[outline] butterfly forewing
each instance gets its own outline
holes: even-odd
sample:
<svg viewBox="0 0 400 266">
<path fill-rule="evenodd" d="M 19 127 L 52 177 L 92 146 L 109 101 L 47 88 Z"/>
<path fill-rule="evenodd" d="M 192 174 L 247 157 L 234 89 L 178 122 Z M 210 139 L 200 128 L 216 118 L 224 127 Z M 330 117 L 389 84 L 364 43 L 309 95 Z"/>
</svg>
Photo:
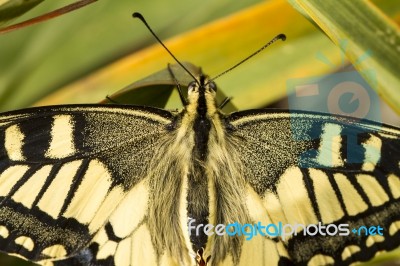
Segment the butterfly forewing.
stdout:
<svg viewBox="0 0 400 266">
<path fill-rule="evenodd" d="M 0 118 L 0 246 L 5 252 L 18 254 L 30 260 L 41 261 L 48 259 L 59 259 L 75 256 L 74 261 L 79 261 L 83 264 L 95 258 L 94 251 L 98 252 L 98 258 L 111 260 L 116 251 L 125 248 L 122 240 L 142 228 L 146 217 L 147 185 L 143 179 L 154 150 L 167 132 L 166 125 L 172 121 L 171 113 L 159 109 L 86 106 L 36 108 L 3 114 Z M 135 239 L 143 243 L 145 239 Z"/>
</svg>

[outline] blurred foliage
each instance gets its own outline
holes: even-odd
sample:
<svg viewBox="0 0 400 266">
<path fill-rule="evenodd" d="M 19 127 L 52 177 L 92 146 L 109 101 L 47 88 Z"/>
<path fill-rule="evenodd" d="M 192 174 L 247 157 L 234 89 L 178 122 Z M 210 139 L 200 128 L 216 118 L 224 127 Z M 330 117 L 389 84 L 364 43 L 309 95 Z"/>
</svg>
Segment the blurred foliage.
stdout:
<svg viewBox="0 0 400 266">
<path fill-rule="evenodd" d="M 175 35 L 183 31 L 187 31 L 214 19 L 219 18 L 257 2 L 256 0 L 236 3 L 226 0 L 216 2 L 211 0 L 202 1 L 201 5 L 196 1 L 144 1 L 120 0 L 116 5 L 114 1 L 100 1 L 82 9 L 50 21 L 0 36 L 0 109 L 4 111 L 28 106 L 53 91 L 76 80 L 129 53 L 154 43 L 154 39 L 139 21 L 132 19 L 131 14 L 134 10 L 142 12 L 163 40 Z M 19 18 L 19 21 L 44 13 L 70 3 L 70 1 L 62 0 L 58 1 L 46 1 L 25 16 Z M 124 83 L 118 83 L 119 87 L 109 88 L 107 84 L 101 87 L 108 89 L 108 93 L 99 93 L 100 97 L 93 96 L 82 100 L 86 102 L 95 102 L 114 92 L 135 80 L 131 79 Z M 157 69 L 150 69 L 148 73 L 143 73 L 143 77 L 166 67 L 166 63 L 173 61 L 169 59 L 159 64 Z M 135 69 L 130 69 L 131 73 L 135 73 Z M 63 103 L 71 102 L 67 100 Z"/>
<path fill-rule="evenodd" d="M 298 0 L 289 0 L 296 8 L 312 21 L 317 24 L 334 43 L 341 48 L 348 58 L 359 72 L 364 77 L 380 96 L 394 108 L 399 114 L 400 112 L 400 31 L 399 27 L 391 21 L 391 19 L 381 14 L 381 12 L 367 1 L 362 0 L 346 1 L 338 1 Z M 364 70 L 374 70 L 375 75 L 370 75 L 369 72 Z"/>
<path fill-rule="evenodd" d="M 102 0 L 87 7 L 56 19 L 0 36 L 0 112 L 29 106 L 35 103 L 39 105 L 87 102 L 98 102 L 122 88 L 136 87 L 131 84 L 161 70 L 174 61 L 160 46 L 140 22 L 131 18 L 131 13 L 135 11 L 141 12 L 158 35 L 179 59 L 202 67 L 204 73 L 214 76 L 230 67 L 253 52 L 279 33 L 285 33 L 289 39 L 284 43 L 277 43 L 230 73 L 216 80 L 225 95 L 233 97 L 232 103 L 240 109 L 261 107 L 278 101 L 286 96 L 286 81 L 295 78 L 326 75 L 337 71 L 349 63 L 343 60 L 341 51 L 321 31 L 283 0 L 262 1 L 258 0 L 236 1 L 223 0 L 185 1 L 172 0 L 168 1 L 123 0 L 115 1 Z M 72 2 L 60 0 L 56 1 L 46 1 L 17 20 L 21 21 L 45 13 Z M 374 0 L 375 4 L 398 25 L 400 19 L 400 5 L 393 0 Z M 181 104 L 174 90 L 166 108 L 180 108 Z M 14 264 L 8 258 L 0 258 L 0 265 L 24 265 Z M 323 54 L 328 60 L 328 64 L 318 59 L 317 54 Z M 3 3 L 10 2 L 0 0 L 0 9 Z"/>
<path fill-rule="evenodd" d="M 0 26 L 2 26 L 8 23 L 17 17 L 25 13 L 39 4 L 45 0 L 3 0 L 1 1 L 0 2 Z"/>
</svg>

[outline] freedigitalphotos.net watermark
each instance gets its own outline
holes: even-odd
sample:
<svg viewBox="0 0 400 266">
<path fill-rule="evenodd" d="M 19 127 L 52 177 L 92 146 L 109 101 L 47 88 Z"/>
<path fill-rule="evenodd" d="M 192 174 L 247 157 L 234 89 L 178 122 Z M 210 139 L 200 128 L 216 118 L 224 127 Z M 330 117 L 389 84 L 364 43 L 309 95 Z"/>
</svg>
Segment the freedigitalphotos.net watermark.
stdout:
<svg viewBox="0 0 400 266">
<path fill-rule="evenodd" d="M 281 222 L 276 223 L 263 224 L 260 222 L 253 224 L 241 224 L 237 222 L 228 224 L 219 224 L 215 225 L 209 224 L 196 224 L 196 219 L 190 219 L 188 225 L 189 237 L 193 234 L 197 236 L 201 235 L 203 233 L 208 236 L 214 235 L 222 236 L 226 235 L 231 236 L 244 236 L 246 240 L 251 240 L 253 237 L 258 236 L 279 237 L 284 240 L 293 236 L 301 235 L 306 236 L 346 236 L 352 234 L 360 236 L 379 235 L 383 236 L 383 229 L 380 225 L 374 226 L 360 226 L 356 228 L 350 228 L 349 224 L 323 224 L 320 222 L 317 224 L 310 224 L 306 225 L 297 223 L 291 224 L 285 224 Z"/>
<path fill-rule="evenodd" d="M 341 158 L 348 164 L 363 164 L 365 159 L 364 154 L 366 144 L 361 144 L 359 139 L 376 129 L 372 127 L 362 127 L 354 128 L 353 122 L 374 121 L 374 125 L 379 127 L 382 123 L 382 117 L 379 97 L 372 87 L 377 87 L 376 72 L 372 69 L 364 69 L 359 72 L 352 68 L 345 68 L 336 73 L 310 77 L 295 78 L 287 80 L 288 103 L 289 111 L 293 113 L 291 120 L 292 137 L 297 141 L 310 141 L 320 139 L 323 134 L 324 144 L 335 143 L 340 139 L 345 139 L 340 144 Z M 336 165 L 337 152 L 320 154 L 318 150 L 310 149 L 299 155 L 299 166 L 307 168 L 329 168 Z M 352 117 L 348 126 L 328 125 L 329 118 L 321 118 L 316 115 L 311 126 L 311 122 L 306 126 L 307 121 L 296 115 L 299 110 L 328 114 L 333 118 L 338 115 Z M 323 54 L 319 52 L 318 59 L 329 65 L 334 66 Z M 361 62 L 372 55 L 368 51 L 356 61 Z M 347 50 L 348 41 L 342 40 L 340 44 L 342 50 Z M 379 150 L 372 146 L 368 146 L 370 153 L 378 154 Z M 347 123 L 342 118 L 341 123 Z"/>
</svg>

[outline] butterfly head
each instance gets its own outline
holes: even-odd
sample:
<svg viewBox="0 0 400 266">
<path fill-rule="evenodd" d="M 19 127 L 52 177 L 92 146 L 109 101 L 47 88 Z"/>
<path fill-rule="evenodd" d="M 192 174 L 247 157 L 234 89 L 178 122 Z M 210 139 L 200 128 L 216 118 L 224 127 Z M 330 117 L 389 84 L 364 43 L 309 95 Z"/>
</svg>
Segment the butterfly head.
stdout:
<svg viewBox="0 0 400 266">
<path fill-rule="evenodd" d="M 217 85 L 205 75 L 200 75 L 199 79 L 195 81 L 190 82 L 188 86 L 188 96 L 189 102 L 196 101 L 201 97 L 205 97 L 208 98 L 210 97 L 215 98 L 217 90 Z"/>
</svg>

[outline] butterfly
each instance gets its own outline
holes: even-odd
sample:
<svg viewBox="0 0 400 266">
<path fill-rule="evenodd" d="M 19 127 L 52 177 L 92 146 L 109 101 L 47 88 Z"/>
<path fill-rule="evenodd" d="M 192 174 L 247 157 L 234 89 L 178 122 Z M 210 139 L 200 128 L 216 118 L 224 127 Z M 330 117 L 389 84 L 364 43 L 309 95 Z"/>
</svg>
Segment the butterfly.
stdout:
<svg viewBox="0 0 400 266">
<path fill-rule="evenodd" d="M 65 105 L 24 109 L 0 114 L 0 250 L 43 265 L 305 265 L 347 265 L 359 261 L 367 261 L 380 252 L 394 249 L 400 245 L 400 129 L 392 126 L 336 115 L 297 111 L 256 109 L 225 114 L 216 101 L 217 85 L 203 73 L 188 84 L 188 94 L 182 110 L 175 112 L 148 106 L 104 105 Z"/>
</svg>

